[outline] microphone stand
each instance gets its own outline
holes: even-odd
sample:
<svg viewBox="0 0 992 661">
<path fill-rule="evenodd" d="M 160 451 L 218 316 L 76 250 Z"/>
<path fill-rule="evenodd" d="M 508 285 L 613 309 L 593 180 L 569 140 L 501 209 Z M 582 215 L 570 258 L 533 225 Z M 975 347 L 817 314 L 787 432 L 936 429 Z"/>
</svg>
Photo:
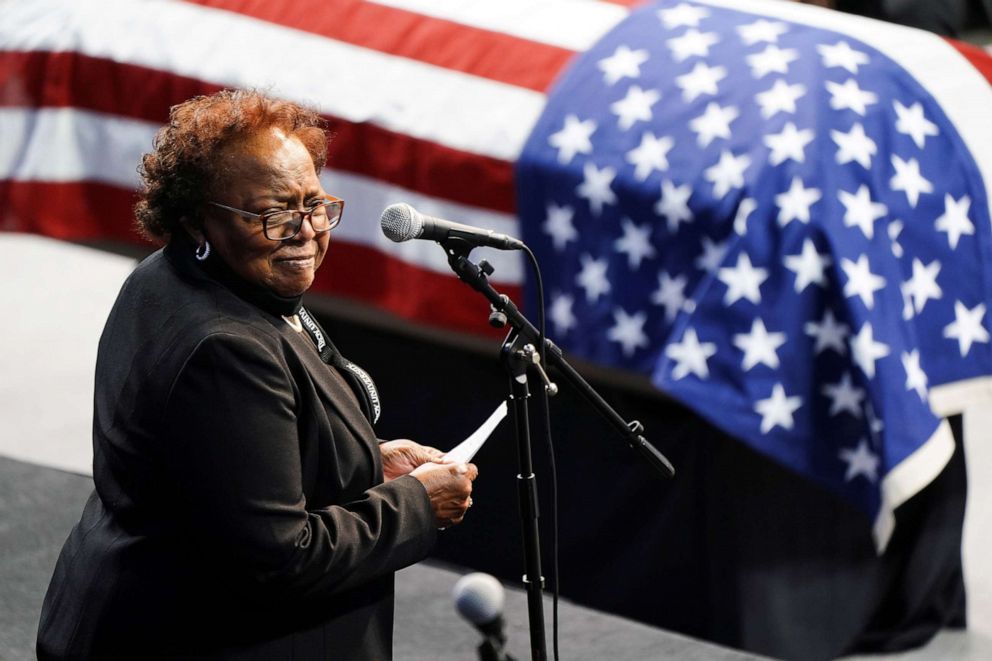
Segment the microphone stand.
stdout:
<svg viewBox="0 0 992 661">
<path fill-rule="evenodd" d="M 505 652 L 504 647 L 506 641 L 497 636 L 487 635 L 482 642 L 477 646 L 477 650 L 479 661 L 516 661 L 514 657 Z"/>
<path fill-rule="evenodd" d="M 545 661 L 547 657 L 543 604 L 543 578 L 541 567 L 536 478 L 533 472 L 530 437 L 528 370 L 533 369 L 544 383 L 546 394 L 556 394 L 557 388 L 540 366 L 540 334 L 508 297 L 495 290 L 487 279 L 495 270 L 485 259 L 476 264 L 468 258 L 474 244 L 455 235 L 439 241 L 448 256 L 448 263 L 458 278 L 483 295 L 491 304 L 490 323 L 500 328 L 508 324 L 511 328 L 501 348 L 500 358 L 510 378 L 510 398 L 513 404 L 519 465 L 518 494 L 523 537 L 526 573 L 523 578 L 527 593 L 532 660 Z M 618 431 L 627 444 L 641 455 L 653 468 L 666 477 L 674 477 L 674 466 L 642 436 L 643 426 L 639 421 L 626 422 L 566 361 L 561 350 L 549 340 L 544 339 L 547 359 L 581 395 Z"/>
</svg>

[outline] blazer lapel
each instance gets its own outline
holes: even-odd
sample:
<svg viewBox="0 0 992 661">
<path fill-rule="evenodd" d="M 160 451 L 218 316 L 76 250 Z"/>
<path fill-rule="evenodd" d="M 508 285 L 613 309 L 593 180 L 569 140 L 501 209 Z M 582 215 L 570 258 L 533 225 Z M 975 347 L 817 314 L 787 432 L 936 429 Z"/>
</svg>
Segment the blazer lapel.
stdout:
<svg viewBox="0 0 992 661">
<path fill-rule="evenodd" d="M 343 376 L 337 372 L 336 368 L 323 362 L 311 340 L 304 333 L 298 333 L 287 328 L 292 335 L 293 344 L 297 349 L 314 383 L 351 432 L 361 443 L 367 452 L 373 465 L 376 476 L 381 479 L 382 473 L 382 463 L 375 431 L 363 413 L 354 393 Z"/>
</svg>

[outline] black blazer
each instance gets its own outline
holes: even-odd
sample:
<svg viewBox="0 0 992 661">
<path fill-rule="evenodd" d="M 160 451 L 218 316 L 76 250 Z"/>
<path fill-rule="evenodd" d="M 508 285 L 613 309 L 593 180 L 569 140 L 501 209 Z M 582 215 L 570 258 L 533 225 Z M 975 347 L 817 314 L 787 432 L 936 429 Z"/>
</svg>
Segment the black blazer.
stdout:
<svg viewBox="0 0 992 661">
<path fill-rule="evenodd" d="M 322 361 L 310 336 L 295 331 L 267 304 L 216 265 L 212 271 L 194 261 L 185 242 L 176 242 L 142 262 L 123 286 L 99 343 L 94 410 L 94 491 L 61 552 L 43 607 L 38 638 L 38 658 L 385 659 L 392 655 L 393 571 L 425 558 L 436 535 L 427 491 L 409 475 L 385 484 L 376 437 L 346 379 Z"/>
</svg>

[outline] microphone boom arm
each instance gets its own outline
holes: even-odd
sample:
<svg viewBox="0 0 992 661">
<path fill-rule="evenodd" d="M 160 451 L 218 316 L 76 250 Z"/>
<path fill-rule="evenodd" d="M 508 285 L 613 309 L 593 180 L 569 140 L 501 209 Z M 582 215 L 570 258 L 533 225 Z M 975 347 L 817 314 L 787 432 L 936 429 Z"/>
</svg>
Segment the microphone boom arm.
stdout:
<svg viewBox="0 0 992 661">
<path fill-rule="evenodd" d="M 566 360 L 561 349 L 545 337 L 546 356 L 550 366 L 554 367 L 593 407 L 648 464 L 666 478 L 673 478 L 676 470 L 669 460 L 643 437 L 643 424 L 637 421 L 626 422 Z M 468 254 L 476 246 L 453 237 L 440 243 L 448 254 L 449 265 L 460 279 L 485 297 L 495 310 L 505 315 L 508 324 L 523 338 L 536 346 L 540 343 L 540 333 L 507 296 L 496 291 L 489 282 L 487 276 L 492 274 L 492 267 L 484 260 L 477 264 L 468 259 Z"/>
</svg>

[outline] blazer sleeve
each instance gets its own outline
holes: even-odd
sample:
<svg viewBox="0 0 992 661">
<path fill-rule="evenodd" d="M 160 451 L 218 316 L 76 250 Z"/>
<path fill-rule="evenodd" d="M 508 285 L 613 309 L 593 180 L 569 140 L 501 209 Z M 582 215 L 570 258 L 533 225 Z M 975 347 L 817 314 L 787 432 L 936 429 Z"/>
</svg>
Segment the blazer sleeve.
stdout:
<svg viewBox="0 0 992 661">
<path fill-rule="evenodd" d="M 409 475 L 368 489 L 358 500 L 309 511 L 303 493 L 293 380 L 284 359 L 269 339 L 240 333 L 213 333 L 201 341 L 183 365 L 172 386 L 164 412 L 170 454 L 183 512 L 197 535 L 237 573 L 237 580 L 248 580 L 275 592 L 320 597 L 348 589 L 424 559 L 432 546 L 436 536 L 429 499 L 421 483 Z"/>
</svg>

